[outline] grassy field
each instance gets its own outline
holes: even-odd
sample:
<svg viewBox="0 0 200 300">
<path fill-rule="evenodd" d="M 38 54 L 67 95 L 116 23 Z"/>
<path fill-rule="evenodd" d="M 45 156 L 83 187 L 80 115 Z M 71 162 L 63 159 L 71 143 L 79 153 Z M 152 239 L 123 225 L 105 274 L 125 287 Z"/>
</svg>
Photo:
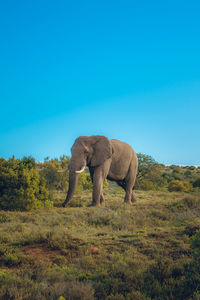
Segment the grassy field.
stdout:
<svg viewBox="0 0 200 300">
<path fill-rule="evenodd" d="M 57 207 L 30 212 L 8 212 L 0 211 L 0 299 L 86 299 L 107 299 L 111 300 L 136 299 L 200 299 L 200 280 L 198 273 L 199 256 L 194 254 L 191 245 L 200 227 L 200 199 L 198 195 L 180 193 L 136 191 L 138 202 L 130 206 L 124 205 L 123 200 L 124 194 L 118 190 L 105 190 L 106 206 L 101 208 L 89 207 L 91 196 L 91 192 L 83 192 L 76 194 L 67 208 L 58 207 L 65 197 L 64 193 L 55 193 L 54 198 Z"/>
</svg>

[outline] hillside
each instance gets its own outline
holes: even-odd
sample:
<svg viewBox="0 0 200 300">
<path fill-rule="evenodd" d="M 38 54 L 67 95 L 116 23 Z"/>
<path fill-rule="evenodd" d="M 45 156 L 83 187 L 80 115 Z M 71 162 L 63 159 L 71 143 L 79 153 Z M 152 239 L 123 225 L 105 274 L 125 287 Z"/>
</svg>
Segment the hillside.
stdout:
<svg viewBox="0 0 200 300">
<path fill-rule="evenodd" d="M 200 299 L 200 255 L 199 251 L 200 241 L 200 199 L 197 194 L 181 193 L 171 193 L 164 191 L 136 191 L 138 202 L 130 206 L 124 205 L 123 200 L 124 194 L 118 189 L 105 191 L 106 206 L 101 208 L 89 207 L 91 200 L 91 192 L 87 191 L 78 192 L 67 208 L 58 207 L 26 212 L 10 212 L 0 211 L 0 299 L 57 299 L 61 296 L 68 300 L 73 299 L 108 299 L 112 300 L 135 299 Z M 66 193 L 56 192 L 53 196 L 57 206 L 63 201 Z"/>
</svg>

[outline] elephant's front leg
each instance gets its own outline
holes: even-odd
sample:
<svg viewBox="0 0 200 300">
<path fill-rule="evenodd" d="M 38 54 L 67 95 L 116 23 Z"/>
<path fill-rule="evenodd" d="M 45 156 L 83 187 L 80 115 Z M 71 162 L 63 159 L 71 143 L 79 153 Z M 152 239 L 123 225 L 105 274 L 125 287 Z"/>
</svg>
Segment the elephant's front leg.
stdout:
<svg viewBox="0 0 200 300">
<path fill-rule="evenodd" d="M 93 178 L 93 188 L 92 201 L 92 205 L 95 206 L 100 206 L 100 205 L 102 201 L 103 184 L 103 177 L 102 170 L 99 169 L 101 168 L 97 168 L 94 173 Z"/>
<path fill-rule="evenodd" d="M 91 167 L 89 167 L 90 174 L 92 183 L 93 183 L 93 199 L 92 204 L 93 206 L 100 205 L 95 203 L 100 203 L 100 204 L 104 203 L 103 190 L 102 192 L 103 188 L 102 186 L 101 191 L 101 195 L 100 192 L 98 190 L 99 188 L 95 186 L 98 186 L 99 184 L 98 180 L 98 176 L 102 175 L 98 173 L 100 173 L 100 170 L 95 172 L 95 169 Z M 98 194 L 100 194 L 100 201 L 98 198 Z M 94 178 L 96 178 L 95 181 L 95 185 L 94 182 Z M 95 177 L 94 175 L 95 173 Z"/>
<path fill-rule="evenodd" d="M 93 196 L 92 205 L 97 206 L 104 205 L 103 188 L 103 184 L 105 180 L 107 177 L 110 167 L 111 163 L 111 159 L 107 159 L 105 163 L 101 165 L 94 169 L 94 171 L 92 175 L 93 185 Z"/>
</svg>

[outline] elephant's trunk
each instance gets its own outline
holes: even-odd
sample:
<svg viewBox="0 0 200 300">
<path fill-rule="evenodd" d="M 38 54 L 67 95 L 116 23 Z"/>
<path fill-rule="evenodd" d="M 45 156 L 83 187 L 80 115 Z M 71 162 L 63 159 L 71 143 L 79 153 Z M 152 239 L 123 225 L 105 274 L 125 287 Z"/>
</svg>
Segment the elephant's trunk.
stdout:
<svg viewBox="0 0 200 300">
<path fill-rule="evenodd" d="M 64 203 L 63 204 L 64 207 L 70 200 L 73 196 L 78 182 L 78 174 L 70 170 L 69 175 L 69 187 L 66 199 Z"/>
</svg>

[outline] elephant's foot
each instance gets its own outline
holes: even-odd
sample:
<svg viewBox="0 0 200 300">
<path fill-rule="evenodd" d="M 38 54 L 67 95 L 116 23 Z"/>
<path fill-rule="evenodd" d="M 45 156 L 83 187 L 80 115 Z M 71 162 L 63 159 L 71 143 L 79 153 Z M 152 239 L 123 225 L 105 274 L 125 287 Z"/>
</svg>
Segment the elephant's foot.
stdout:
<svg viewBox="0 0 200 300">
<path fill-rule="evenodd" d="M 125 196 L 124 203 L 128 205 L 132 205 L 132 203 L 130 197 L 128 200 Z"/>
<path fill-rule="evenodd" d="M 93 202 L 92 201 L 91 206 L 96 207 L 100 207 L 101 203 L 99 202 Z"/>
<path fill-rule="evenodd" d="M 132 202 L 130 201 L 125 201 L 123 202 L 127 205 L 132 205 Z"/>
<path fill-rule="evenodd" d="M 103 195 L 101 195 L 100 201 L 100 205 L 103 206 L 105 206 L 105 201 Z"/>
<path fill-rule="evenodd" d="M 124 201 L 125 204 L 127 204 L 131 205 L 132 203 L 131 199 L 132 201 L 132 193 L 128 191 L 125 196 Z"/>
<path fill-rule="evenodd" d="M 138 200 L 137 199 L 134 192 L 132 192 L 131 198 L 131 202 L 134 203 Z"/>
</svg>

